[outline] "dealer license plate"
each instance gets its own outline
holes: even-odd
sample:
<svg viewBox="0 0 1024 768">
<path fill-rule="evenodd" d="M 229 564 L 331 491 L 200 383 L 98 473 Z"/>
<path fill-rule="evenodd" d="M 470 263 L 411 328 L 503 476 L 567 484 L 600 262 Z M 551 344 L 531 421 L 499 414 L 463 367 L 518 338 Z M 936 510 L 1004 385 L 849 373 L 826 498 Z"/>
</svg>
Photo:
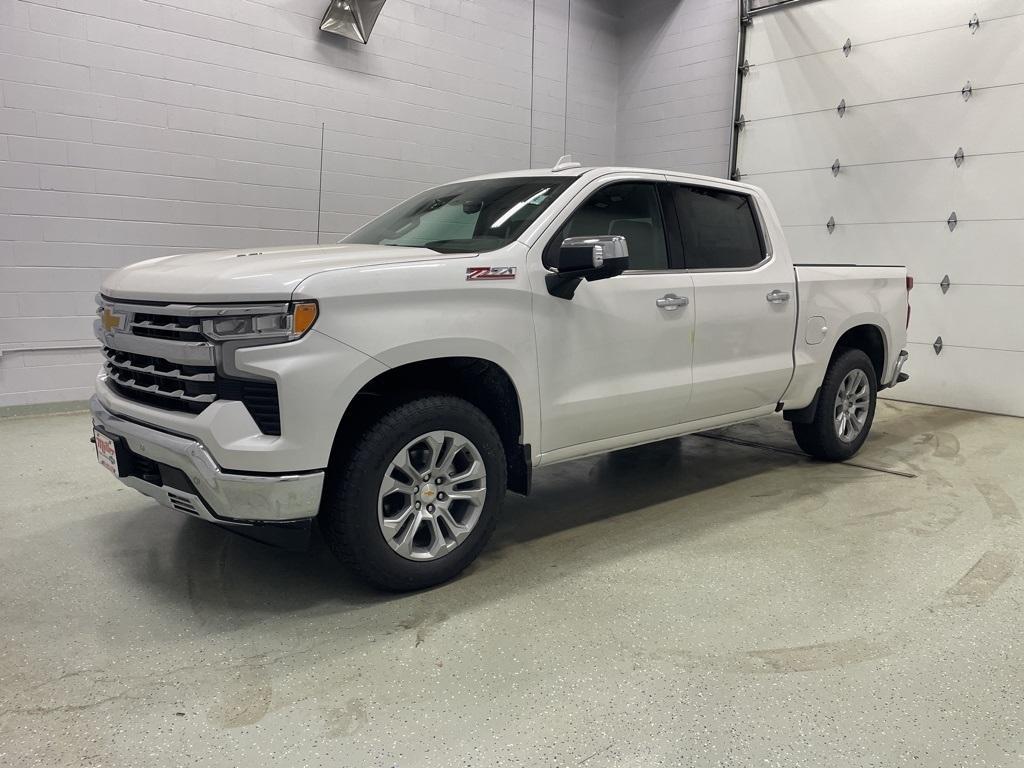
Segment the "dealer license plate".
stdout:
<svg viewBox="0 0 1024 768">
<path fill-rule="evenodd" d="M 98 462 L 116 476 L 119 476 L 116 447 L 113 439 L 99 431 L 94 429 L 95 446 Z"/>
</svg>

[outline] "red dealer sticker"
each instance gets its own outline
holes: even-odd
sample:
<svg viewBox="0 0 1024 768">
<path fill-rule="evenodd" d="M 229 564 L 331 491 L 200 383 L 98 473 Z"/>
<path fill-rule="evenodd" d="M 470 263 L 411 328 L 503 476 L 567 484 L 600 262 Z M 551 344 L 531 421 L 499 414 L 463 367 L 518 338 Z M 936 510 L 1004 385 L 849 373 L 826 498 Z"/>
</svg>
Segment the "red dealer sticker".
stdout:
<svg viewBox="0 0 1024 768">
<path fill-rule="evenodd" d="M 469 267 L 466 271 L 466 281 L 481 280 L 513 280 L 516 276 L 516 266 L 501 266 L 499 267 Z"/>
</svg>

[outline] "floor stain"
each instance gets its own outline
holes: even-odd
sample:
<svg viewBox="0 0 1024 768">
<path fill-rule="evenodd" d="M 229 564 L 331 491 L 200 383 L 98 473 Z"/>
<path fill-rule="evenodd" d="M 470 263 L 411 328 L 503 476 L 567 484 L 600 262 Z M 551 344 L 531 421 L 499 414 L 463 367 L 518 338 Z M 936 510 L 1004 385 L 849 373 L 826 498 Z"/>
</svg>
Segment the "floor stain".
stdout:
<svg viewBox="0 0 1024 768">
<path fill-rule="evenodd" d="M 991 550 L 985 553 L 959 581 L 946 591 L 949 603 L 956 604 L 983 605 L 995 592 L 1013 574 L 1018 557 L 1011 553 Z"/>
<path fill-rule="evenodd" d="M 211 712 L 211 718 L 223 728 L 234 728 L 253 724 L 258 722 L 266 715 L 270 708 L 273 692 L 272 686 L 264 671 L 258 667 L 240 670 L 224 692 L 219 702 L 215 704 Z"/>
<path fill-rule="evenodd" d="M 1000 486 L 992 481 L 976 480 L 974 484 L 986 503 L 991 512 L 994 521 L 1001 523 L 1011 523 L 1020 522 L 1021 514 L 1014 499 Z"/>
<path fill-rule="evenodd" d="M 914 442 L 919 445 L 929 445 L 933 446 L 933 455 L 938 458 L 952 459 L 959 455 L 961 448 L 959 439 L 951 432 L 940 431 L 931 433 L 922 433 Z"/>
<path fill-rule="evenodd" d="M 331 738 L 335 738 L 352 736 L 365 726 L 368 720 L 365 704 L 360 698 L 350 699 L 343 707 L 332 708 L 325 711 L 330 725 L 327 736 Z"/>
<path fill-rule="evenodd" d="M 749 671 L 758 671 L 776 673 L 789 673 L 813 671 L 819 671 L 880 658 L 889 653 L 889 648 L 885 645 L 856 638 L 848 640 L 785 648 L 749 651 L 746 655 L 746 665 Z"/>
<path fill-rule="evenodd" d="M 399 626 L 405 630 L 415 630 L 415 638 L 414 647 L 418 647 L 424 643 L 437 627 L 444 623 L 448 618 L 448 614 L 443 612 L 432 613 L 422 616 L 398 621 Z"/>
</svg>

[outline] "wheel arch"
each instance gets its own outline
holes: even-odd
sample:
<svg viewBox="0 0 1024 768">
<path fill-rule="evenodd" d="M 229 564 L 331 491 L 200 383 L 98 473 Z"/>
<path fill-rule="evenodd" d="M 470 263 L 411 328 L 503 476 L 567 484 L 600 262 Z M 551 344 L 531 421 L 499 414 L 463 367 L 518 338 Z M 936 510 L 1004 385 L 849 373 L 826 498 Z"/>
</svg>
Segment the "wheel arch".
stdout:
<svg viewBox="0 0 1024 768">
<path fill-rule="evenodd" d="M 887 336 L 885 330 L 874 322 L 853 322 L 839 334 L 829 356 L 815 378 L 819 382 L 815 388 L 810 402 L 804 407 L 783 409 L 783 416 L 788 421 L 796 423 L 809 423 L 816 413 L 821 387 L 820 383 L 838 355 L 845 349 L 858 349 L 866 354 L 876 371 L 876 387 L 881 388 L 885 373 L 888 359 Z"/>
<path fill-rule="evenodd" d="M 532 469 L 532 448 L 526 437 L 528 430 L 522 395 L 512 376 L 503 366 L 491 359 L 473 355 L 447 355 L 406 360 L 376 375 L 362 386 L 346 407 L 336 432 L 331 458 L 332 464 L 350 447 L 357 436 L 394 404 L 418 395 L 435 394 L 450 394 L 463 398 L 480 409 L 494 425 L 501 438 L 506 456 L 509 490 L 523 494 L 529 493 Z"/>
<path fill-rule="evenodd" d="M 888 356 L 886 335 L 883 329 L 875 323 L 861 323 L 853 326 L 845 330 L 837 340 L 829 360 L 829 366 L 842 349 L 847 348 L 859 349 L 867 355 L 876 371 L 876 385 L 881 385 L 885 375 Z"/>
</svg>

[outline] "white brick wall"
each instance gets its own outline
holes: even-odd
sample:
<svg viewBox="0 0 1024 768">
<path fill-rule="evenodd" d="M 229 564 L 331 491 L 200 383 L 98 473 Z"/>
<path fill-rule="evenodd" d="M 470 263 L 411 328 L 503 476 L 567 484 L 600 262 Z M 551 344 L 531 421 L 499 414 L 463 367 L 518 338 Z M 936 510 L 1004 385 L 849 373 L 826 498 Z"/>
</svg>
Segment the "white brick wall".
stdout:
<svg viewBox="0 0 1024 768">
<path fill-rule="evenodd" d="M 606 0 L 562 0 L 500 0 L 388 0 L 367 47 L 317 31 L 325 0 L 0 0 L 0 351 L 0 406 L 85 398 L 98 364 L 91 335 L 92 297 L 106 272 L 144 258 L 186 250 L 313 242 L 316 238 L 321 129 L 325 125 L 321 242 L 334 241 L 393 203 L 427 186 L 470 174 L 525 166 L 548 167 L 565 149 L 587 164 L 626 162 L 715 169 L 729 142 L 715 92 L 733 65 L 716 66 L 735 42 L 735 14 L 725 13 L 732 0 L 640 0 L 636 7 Z M 661 13 L 670 29 L 652 28 L 651 12 Z M 658 55 L 653 55 L 644 35 L 655 35 Z"/>
<path fill-rule="evenodd" d="M 619 161 L 625 164 L 685 171 L 715 176 L 727 176 L 734 93 L 738 13 L 738 2 L 729 0 L 634 0 L 628 13 L 621 54 L 622 63 L 617 145 Z"/>
</svg>

